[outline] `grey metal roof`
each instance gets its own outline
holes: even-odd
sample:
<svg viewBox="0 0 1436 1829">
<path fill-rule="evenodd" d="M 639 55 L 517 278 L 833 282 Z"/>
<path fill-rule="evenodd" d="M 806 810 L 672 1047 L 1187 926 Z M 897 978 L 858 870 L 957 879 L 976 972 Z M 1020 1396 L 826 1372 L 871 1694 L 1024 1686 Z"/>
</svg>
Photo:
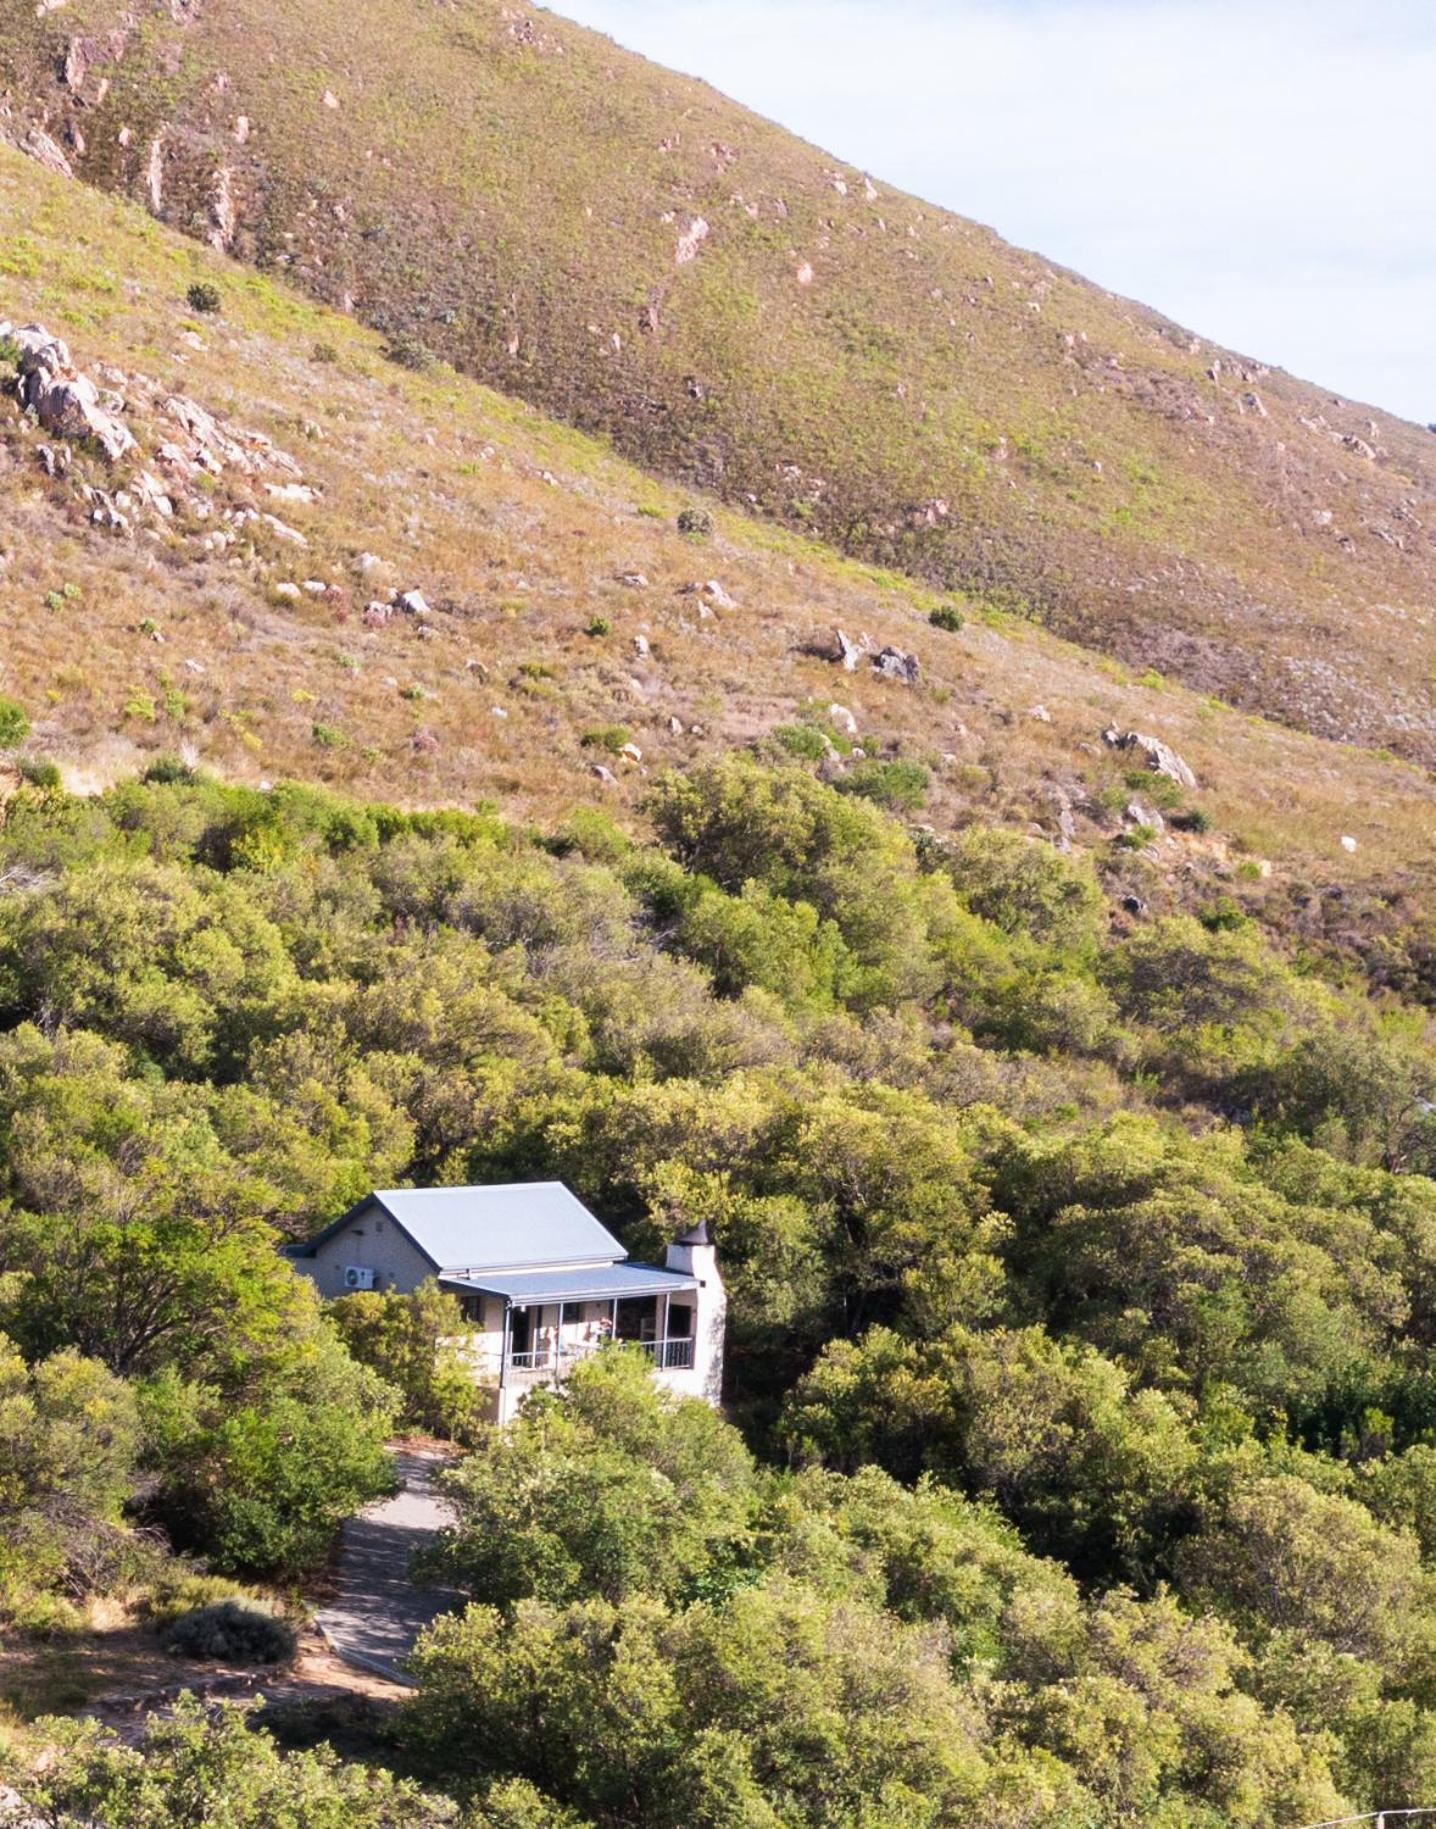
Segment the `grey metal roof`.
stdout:
<svg viewBox="0 0 1436 1829">
<path fill-rule="evenodd" d="M 623 1258 L 625 1248 L 561 1182 L 549 1182 L 377 1191 L 373 1197 L 440 1270 L 492 1269 Z"/>
<path fill-rule="evenodd" d="M 306 1243 L 288 1248 L 290 1257 L 308 1257 L 373 1204 L 379 1204 L 437 1270 L 494 1269 L 574 1262 L 613 1261 L 624 1257 L 624 1248 L 561 1182 L 545 1182 L 375 1191 Z"/>
<path fill-rule="evenodd" d="M 535 1305 L 563 1300 L 611 1299 L 696 1289 L 700 1285 L 695 1277 L 636 1263 L 626 1262 L 593 1269 L 494 1273 L 484 1271 L 465 1276 L 444 1276 L 444 1286 L 498 1295 L 520 1305 Z"/>
</svg>

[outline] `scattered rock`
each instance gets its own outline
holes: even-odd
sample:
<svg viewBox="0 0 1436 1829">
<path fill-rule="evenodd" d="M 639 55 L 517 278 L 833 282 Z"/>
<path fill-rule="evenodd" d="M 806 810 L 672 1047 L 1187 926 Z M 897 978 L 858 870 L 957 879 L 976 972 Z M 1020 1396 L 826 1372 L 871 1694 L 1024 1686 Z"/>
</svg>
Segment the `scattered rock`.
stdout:
<svg viewBox="0 0 1436 1829">
<path fill-rule="evenodd" d="M 622 757 L 634 766 L 642 762 L 642 750 L 631 741 L 624 744 L 619 752 Z"/>
<path fill-rule="evenodd" d="M 1153 808 L 1148 808 L 1136 800 L 1128 803 L 1125 812 L 1126 819 L 1131 825 L 1148 827 L 1159 833 L 1165 830 L 1165 821 L 1160 813 Z"/>
<path fill-rule="evenodd" d="M 430 607 L 420 591 L 412 588 L 396 595 L 394 601 L 396 607 L 408 615 L 419 616 L 426 616 L 430 614 Z"/>
<path fill-rule="evenodd" d="M 1122 732 L 1113 727 L 1103 731 L 1103 739 L 1109 747 L 1124 751 L 1136 751 L 1142 758 L 1147 768 L 1176 782 L 1191 791 L 1198 786 L 1194 772 L 1182 758 L 1158 737 L 1132 730 Z"/>
<path fill-rule="evenodd" d="M 1372 445 L 1354 434 L 1347 434 L 1340 439 L 1343 447 L 1366 460 L 1374 462 L 1377 456 L 1377 452 Z"/>
<path fill-rule="evenodd" d="M 617 780 L 616 774 L 605 765 L 596 763 L 590 766 L 589 772 L 593 777 L 606 784 L 615 784 Z"/>
<path fill-rule="evenodd" d="M 891 646 L 882 648 L 872 659 L 873 671 L 884 677 L 908 684 L 916 684 L 920 674 L 920 665 L 915 655 Z"/>
<path fill-rule="evenodd" d="M 1053 720 L 1046 706 L 1038 703 L 1029 709 L 1028 716 L 1037 721 L 1050 724 Z"/>
<path fill-rule="evenodd" d="M 718 608 L 726 610 L 735 609 L 738 605 L 719 580 L 713 579 L 705 581 L 695 581 L 679 587 L 679 595 L 701 595 Z"/>
<path fill-rule="evenodd" d="M 1342 835 L 1339 840 L 1341 848 L 1348 853 L 1355 853 L 1359 847 L 1357 841 L 1352 835 Z"/>
<path fill-rule="evenodd" d="M 681 720 L 675 715 L 670 715 L 667 721 L 667 728 L 672 735 L 684 735 L 684 726 Z"/>
<path fill-rule="evenodd" d="M 301 595 L 300 587 L 292 582 L 286 581 L 277 583 L 273 587 L 273 595 L 290 600 L 298 600 Z"/>
<path fill-rule="evenodd" d="M 646 575 L 637 571 L 620 573 L 616 575 L 616 581 L 630 588 L 637 589 L 646 589 L 649 585 L 649 581 Z"/>
<path fill-rule="evenodd" d="M 1243 409 L 1265 419 L 1269 416 L 1264 404 L 1259 395 L 1255 391 L 1249 390 L 1240 395 L 1240 401 Z"/>
<path fill-rule="evenodd" d="M 831 722 L 849 736 L 856 736 L 858 732 L 858 722 L 853 712 L 848 707 L 835 702 L 828 706 L 828 714 Z"/>
<path fill-rule="evenodd" d="M 681 267 L 695 260 L 700 250 L 710 235 L 710 226 L 702 216 L 693 216 L 679 235 L 675 253 L 675 264 Z"/>
<path fill-rule="evenodd" d="M 1127 895 L 1122 898 L 1121 906 L 1126 913 L 1135 916 L 1139 916 L 1145 912 L 1145 905 L 1140 898 L 1135 895 Z"/>
<path fill-rule="evenodd" d="M 266 513 L 258 517 L 280 538 L 288 543 L 307 549 L 308 541 L 303 534 L 275 516 Z"/>
</svg>

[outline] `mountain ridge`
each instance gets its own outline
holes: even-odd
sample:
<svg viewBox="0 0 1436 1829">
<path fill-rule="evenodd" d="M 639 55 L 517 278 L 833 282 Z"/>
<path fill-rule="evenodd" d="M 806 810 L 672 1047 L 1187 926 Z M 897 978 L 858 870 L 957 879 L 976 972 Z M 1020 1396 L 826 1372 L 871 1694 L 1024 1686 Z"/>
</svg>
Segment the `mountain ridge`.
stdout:
<svg viewBox="0 0 1436 1829">
<path fill-rule="evenodd" d="M 1066 635 L 1293 725 L 1429 762 L 1436 757 L 1431 600 L 1436 554 L 1429 528 L 1436 456 L 1428 434 L 1225 351 L 968 223 L 894 192 L 719 97 L 555 16 L 497 4 L 306 0 L 278 11 L 244 0 L 225 8 L 77 0 L 37 18 L 27 0 L 0 0 L 0 77 L 11 140 L 43 144 L 79 177 L 125 192 L 188 233 L 275 270 L 379 327 L 400 351 L 435 354 L 614 444 L 640 464 L 936 585 L 1036 617 Z"/>
</svg>

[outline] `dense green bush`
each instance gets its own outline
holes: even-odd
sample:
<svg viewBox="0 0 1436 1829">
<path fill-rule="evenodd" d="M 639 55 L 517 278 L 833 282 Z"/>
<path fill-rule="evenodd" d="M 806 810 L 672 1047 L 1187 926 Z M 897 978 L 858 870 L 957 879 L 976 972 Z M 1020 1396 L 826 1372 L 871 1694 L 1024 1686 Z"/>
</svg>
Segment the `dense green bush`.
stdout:
<svg viewBox="0 0 1436 1829">
<path fill-rule="evenodd" d="M 29 721 L 23 707 L 16 701 L 0 695 L 0 748 L 13 748 L 24 742 L 29 733 Z"/>
<path fill-rule="evenodd" d="M 841 792 L 859 796 L 893 811 L 915 811 L 924 804 L 930 780 L 929 772 L 923 765 L 910 761 L 885 761 L 870 758 L 857 761 L 833 784 Z"/>
<path fill-rule="evenodd" d="M 458 1829 L 460 1814 L 450 1799 L 426 1796 L 414 1785 L 367 1766 L 342 1763 L 328 1747 L 282 1755 L 268 1734 L 252 1730 L 245 1705 L 222 1702 L 212 1707 L 183 1696 L 171 1716 L 150 1715 L 134 1743 L 93 1721 L 79 1722 L 50 1719 L 41 1723 L 48 1756 L 40 1767 L 17 1764 L 6 1776 L 16 1795 L 16 1821 L 42 1821 L 54 1828 L 172 1829 L 181 1821 L 191 1829 L 277 1829 L 280 1824 L 328 1829 Z M 523 1818 L 479 1814 L 465 1828 L 522 1824 Z"/>
<path fill-rule="evenodd" d="M 165 1634 L 165 1649 L 177 1656 L 211 1662 L 270 1665 L 291 1662 L 297 1650 L 298 1636 L 290 1622 L 254 1603 L 227 1599 L 186 1612 L 173 1621 Z"/>
<path fill-rule="evenodd" d="M 1050 1829 L 1300 1821 L 1428 1794 L 1435 1773 L 1430 1519 L 1436 1439 L 1436 1084 L 1426 1016 L 1273 944 L 1260 894 L 1181 913 L 1183 881 L 1141 922 L 1117 921 L 1092 861 L 999 828 L 916 832 L 774 746 L 655 783 L 652 842 L 588 811 L 539 836 L 482 811 L 415 814 L 282 783 L 266 794 L 167 769 L 93 797 L 15 793 L 0 831 L 0 1321 L 19 1349 L 0 1403 L 0 1555 L 11 1618 L 72 1628 L 95 1590 L 163 1590 L 155 1526 L 208 1567 L 296 1578 L 326 1557 L 339 1519 L 385 1485 L 384 1438 L 401 1418 L 472 1441 L 441 1566 L 480 1611 L 435 1639 L 413 1755 L 480 1800 L 478 1822 L 733 1821 L 883 1825 L 1005 1815 Z M 328 1317 L 279 1251 L 380 1185 L 563 1177 L 646 1257 L 701 1217 L 718 1241 L 730 1297 L 727 1397 L 744 1439 L 705 1409 L 665 1403 L 619 1354 L 497 1436 L 477 1425 L 443 1296 L 347 1298 Z M 738 1631 L 802 1679 L 792 1729 Z M 1372 947 L 1384 984 L 1419 983 L 1424 940 L 1414 927 L 1398 953 Z M 540 1704 L 566 1726 L 543 1756 L 512 1722 Z M 477 1694 L 526 1609 L 529 1650 Z"/>
<path fill-rule="evenodd" d="M 222 305 L 222 297 L 218 288 L 210 282 L 195 282 L 188 287 L 186 294 L 186 301 L 191 310 L 204 315 L 212 315 L 220 312 Z"/>
<path fill-rule="evenodd" d="M 410 1427 L 459 1440 L 469 1440 L 481 1423 L 482 1399 L 464 1348 L 471 1329 L 462 1316 L 458 1299 L 430 1279 L 413 1292 L 354 1292 L 331 1303 L 328 1317 L 353 1359 L 375 1371 L 403 1400 L 402 1420 Z"/>
</svg>

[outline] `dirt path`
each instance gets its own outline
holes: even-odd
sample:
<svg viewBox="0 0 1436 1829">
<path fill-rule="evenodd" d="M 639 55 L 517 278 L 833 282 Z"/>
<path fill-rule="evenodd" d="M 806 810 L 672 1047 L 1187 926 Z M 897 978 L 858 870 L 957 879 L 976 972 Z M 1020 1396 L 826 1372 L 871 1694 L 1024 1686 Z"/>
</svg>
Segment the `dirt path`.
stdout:
<svg viewBox="0 0 1436 1829">
<path fill-rule="evenodd" d="M 392 1682 L 409 1682 L 399 1667 L 421 1631 L 456 1598 L 450 1590 L 417 1589 L 408 1577 L 410 1556 L 449 1520 L 449 1510 L 434 1488 L 434 1477 L 451 1458 L 441 1450 L 408 1445 L 395 1450 L 401 1488 L 394 1496 L 374 1503 L 345 1524 L 333 1595 L 315 1614 L 316 1624 L 338 1659 Z"/>
</svg>

